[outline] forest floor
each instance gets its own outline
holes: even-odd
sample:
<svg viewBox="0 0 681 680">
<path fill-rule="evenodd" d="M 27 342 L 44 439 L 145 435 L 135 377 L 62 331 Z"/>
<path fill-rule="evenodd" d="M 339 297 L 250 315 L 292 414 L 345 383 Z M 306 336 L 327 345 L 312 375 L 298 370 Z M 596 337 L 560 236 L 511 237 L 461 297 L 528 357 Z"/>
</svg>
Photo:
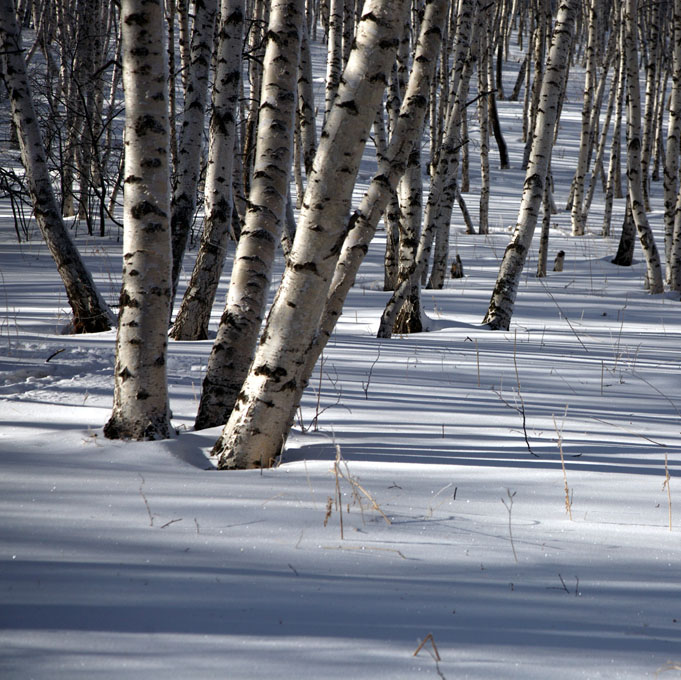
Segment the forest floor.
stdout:
<svg viewBox="0 0 681 680">
<path fill-rule="evenodd" d="M 464 235 L 458 211 L 452 217 L 451 254 L 462 257 L 466 278 L 447 281 L 444 290 L 422 292 L 431 332 L 379 341 L 374 335 L 388 294 L 382 291 L 382 230 L 373 245 L 304 400 L 298 421 L 277 467 L 260 471 L 216 472 L 208 454 L 219 430 L 191 431 L 211 342 L 170 342 L 168 367 L 175 439 L 148 443 L 106 441 L 101 434 L 112 404 L 115 331 L 91 336 L 65 335 L 68 309 L 56 269 L 33 223 L 18 243 L 9 204 L 0 204 L 0 678 L 17 679 L 283 678 L 324 680 L 414 678 L 555 680 L 678 677 L 681 658 L 681 441 L 681 318 L 678 294 L 649 295 L 644 291 L 641 255 L 629 269 L 611 264 L 618 240 L 601 238 L 602 194 L 598 188 L 586 237 L 571 237 L 566 202 L 579 136 L 580 101 L 577 86 L 566 104 L 553 163 L 559 212 L 553 219 L 550 254 L 565 250 L 565 271 L 536 279 L 536 251 L 526 267 L 510 332 L 489 332 L 481 323 L 519 205 L 521 184 L 520 103 L 498 102 L 513 169 L 493 172 L 490 235 Z M 114 304 L 119 289 L 120 245 L 115 229 L 105 238 L 87 236 L 81 224 L 76 239 L 106 299 Z M 471 191 L 465 194 L 475 222 L 479 189 L 476 146 L 471 144 Z M 662 246 L 661 185 L 655 182 L 650 219 Z M 371 176 L 373 148 L 369 144 L 357 187 L 357 198 Z M 624 206 L 617 200 L 613 226 L 618 235 Z"/>
</svg>

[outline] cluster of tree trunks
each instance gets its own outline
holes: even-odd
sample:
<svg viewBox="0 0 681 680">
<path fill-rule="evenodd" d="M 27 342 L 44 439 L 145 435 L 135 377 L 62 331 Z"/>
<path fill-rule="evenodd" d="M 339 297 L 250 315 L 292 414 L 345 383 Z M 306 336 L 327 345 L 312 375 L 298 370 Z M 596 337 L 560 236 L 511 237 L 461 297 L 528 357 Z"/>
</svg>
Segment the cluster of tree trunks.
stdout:
<svg viewBox="0 0 681 680">
<path fill-rule="evenodd" d="M 92 234 L 96 213 L 102 235 L 123 190 L 123 276 L 119 305 L 114 407 L 105 435 L 137 439 L 171 437 L 165 366 L 169 322 L 174 340 L 205 340 L 230 240 L 237 241 L 227 298 L 208 363 L 195 428 L 225 426 L 213 450 L 221 468 L 269 466 L 283 447 L 305 385 L 342 311 L 343 304 L 382 217 L 386 235 L 384 288 L 390 293 L 377 333 L 381 337 L 424 330 L 421 287 L 442 288 L 449 270 L 451 218 L 456 203 L 467 233 L 489 233 L 490 162 L 510 168 L 496 103 L 505 98 L 502 76 L 514 35 L 522 59 L 510 100 L 523 96 L 524 182 L 516 227 L 504 255 L 484 323 L 491 329 L 509 329 L 520 280 L 538 221 L 542 220 L 537 276 L 547 276 L 551 214 L 556 211 L 550 162 L 571 65 L 581 61 L 585 75 L 579 153 L 568 203 L 574 236 L 586 234 L 596 185 L 601 182 L 605 203 L 601 233 L 610 236 L 614 200 L 627 194 L 617 264 L 630 264 L 637 235 L 645 256 L 648 291 L 681 290 L 681 194 L 678 175 L 681 132 L 681 0 L 647 4 L 536 0 L 531 2 L 462 0 L 147 0 L 20 0 L 0 6 L 1 65 L 35 216 L 66 286 L 76 332 L 107 331 L 115 320 L 83 264 L 62 217 L 79 214 Z M 464 197 L 470 181 L 469 117 L 479 130 L 480 181 L 478 222 L 471 220 Z M 664 259 L 658 252 L 648 218 L 650 182 L 659 179 L 661 168 L 664 194 Z M 37 116 L 26 67 L 38 49 L 43 54 L 49 115 Z M 360 160 L 372 130 L 377 170 L 357 208 L 350 206 Z M 322 98 L 314 98 L 311 45 L 325 40 L 328 57 Z M 195 263 L 186 286 L 178 286 L 199 207 L 204 216 Z M 283 250 L 286 270 L 266 320 L 265 314 L 277 249 Z M 116 135 L 122 85 L 125 93 L 125 135 Z M 21 46 L 21 25 L 30 26 L 36 41 L 27 52 Z M 626 142 L 626 186 L 621 183 L 622 139 Z M 178 287 L 186 289 L 173 320 L 173 301 Z M 453 272 L 463 277 L 461 259 L 455 254 Z M 58 167 L 60 194 L 49 176 Z M 640 63 L 646 86 L 639 88 Z M 424 201 L 424 175 L 430 188 Z"/>
</svg>

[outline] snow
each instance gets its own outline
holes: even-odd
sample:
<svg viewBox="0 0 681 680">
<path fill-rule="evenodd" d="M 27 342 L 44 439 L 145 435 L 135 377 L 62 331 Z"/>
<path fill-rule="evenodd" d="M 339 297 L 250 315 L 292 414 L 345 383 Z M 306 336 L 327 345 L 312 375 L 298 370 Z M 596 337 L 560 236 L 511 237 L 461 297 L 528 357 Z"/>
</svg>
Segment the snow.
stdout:
<svg viewBox="0 0 681 680">
<path fill-rule="evenodd" d="M 261 471 L 216 472 L 208 454 L 219 430 L 191 431 L 211 342 L 171 342 L 168 365 L 175 440 L 143 443 L 106 441 L 101 429 L 112 407 L 114 332 L 85 336 L 63 335 L 69 313 L 55 267 L 34 228 L 30 241 L 17 244 L 10 210 L 0 211 L 0 675 L 3 679 L 274 678 L 313 679 L 426 678 L 555 680 L 674 677 L 681 657 L 681 517 L 678 506 L 681 327 L 677 295 L 650 296 L 644 291 L 642 259 L 626 270 L 610 264 L 618 242 L 599 237 L 603 195 L 597 192 L 586 237 L 569 237 L 569 215 L 562 211 L 553 220 L 550 253 L 566 250 L 565 271 L 535 279 L 536 252 L 527 266 L 510 332 L 490 332 L 480 325 L 519 204 L 522 183 L 519 103 L 498 103 L 514 169 L 494 171 L 489 236 L 466 236 L 455 210 L 450 252 L 462 257 L 467 277 L 422 295 L 432 332 L 377 341 L 375 334 L 387 294 L 381 290 L 383 233 L 372 246 L 335 332 L 316 371 L 279 466 Z M 112 303 L 118 295 L 120 246 L 114 229 L 106 239 L 79 234 L 77 241 L 104 295 Z M 579 125 L 579 82 L 567 104 L 554 157 L 557 204 L 564 207 L 574 162 Z M 661 186 L 655 182 L 651 220 L 661 246 Z M 468 208 L 477 215 L 477 172 L 473 148 Z M 368 147 L 361 177 L 370 178 L 372 148 Z M 614 226 L 621 224 L 623 201 L 616 201 Z M 343 514 L 332 504 L 340 488 Z M 566 485 L 573 519 L 566 512 Z"/>
</svg>

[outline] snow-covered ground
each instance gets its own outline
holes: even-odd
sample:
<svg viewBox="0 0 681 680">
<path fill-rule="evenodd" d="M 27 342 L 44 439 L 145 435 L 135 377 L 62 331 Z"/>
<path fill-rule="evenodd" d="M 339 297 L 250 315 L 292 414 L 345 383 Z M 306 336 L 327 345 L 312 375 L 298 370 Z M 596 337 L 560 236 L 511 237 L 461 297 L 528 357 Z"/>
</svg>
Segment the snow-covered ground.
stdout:
<svg viewBox="0 0 681 680">
<path fill-rule="evenodd" d="M 521 680 L 678 677 L 681 658 L 681 488 L 675 483 L 681 469 L 681 319 L 677 295 L 650 296 L 644 291 L 642 262 L 624 270 L 609 263 L 618 242 L 599 237 L 603 197 L 597 192 L 586 237 L 571 238 L 567 212 L 554 217 L 550 253 L 566 250 L 566 270 L 535 279 L 536 253 L 527 267 L 510 332 L 491 332 L 480 326 L 520 200 L 520 103 L 498 102 L 514 168 L 494 171 L 489 236 L 466 236 L 458 212 L 453 215 L 451 250 L 463 259 L 466 277 L 422 296 L 433 332 L 384 340 L 374 338 L 387 293 L 381 292 L 383 233 L 373 245 L 301 409 L 300 417 L 278 467 L 261 471 L 218 473 L 207 456 L 218 430 L 191 431 L 210 343 L 170 343 L 169 379 L 176 439 L 142 444 L 106 441 L 100 431 L 111 409 L 114 332 L 84 337 L 62 335 L 69 311 L 53 262 L 35 231 L 28 242 L 17 243 L 9 205 L 0 205 L 0 677 L 4 679 L 159 678 L 407 679 L 417 677 Z M 566 106 L 554 159 L 557 203 L 563 208 L 574 168 L 580 104 L 578 81 Z M 77 240 L 106 298 L 117 299 L 120 249 L 115 232 L 103 239 L 81 235 Z M 655 183 L 651 220 L 661 242 L 661 186 Z M 479 182 L 475 164 L 467 204 L 476 217 Z M 356 195 L 371 176 L 372 147 L 368 148 Z M 618 200 L 614 225 L 621 224 L 623 201 Z"/>
</svg>

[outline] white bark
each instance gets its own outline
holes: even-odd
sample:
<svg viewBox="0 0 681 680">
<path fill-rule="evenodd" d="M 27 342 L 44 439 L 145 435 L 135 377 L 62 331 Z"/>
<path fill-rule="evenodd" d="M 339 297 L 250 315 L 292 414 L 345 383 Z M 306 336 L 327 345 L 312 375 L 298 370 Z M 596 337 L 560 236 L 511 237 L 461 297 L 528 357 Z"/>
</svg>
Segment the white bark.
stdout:
<svg viewBox="0 0 681 680">
<path fill-rule="evenodd" d="M 542 202 L 551 155 L 555 127 L 557 122 L 560 97 L 565 81 L 565 76 L 574 28 L 574 17 L 578 0 L 562 0 L 558 10 L 547 64 L 543 79 L 531 150 L 516 227 L 511 241 L 505 252 L 487 313 L 482 322 L 494 330 L 500 329 L 508 330 L 522 272 L 533 236 Z"/>
<path fill-rule="evenodd" d="M 196 427 L 201 428 L 224 424 L 233 408 L 252 359 L 266 306 L 276 247 L 281 235 L 288 197 L 296 103 L 297 71 L 305 0 L 275 0 L 271 6 L 264 66 L 255 164 L 245 223 L 237 247 L 226 304 L 207 366 Z"/>
<path fill-rule="evenodd" d="M 450 91 L 450 104 L 438 158 L 436 171 L 431 181 L 431 187 L 426 208 L 424 235 L 428 240 L 425 257 L 429 256 L 433 237 L 435 237 L 435 245 L 432 271 L 426 287 L 435 289 L 442 288 L 446 274 L 448 255 L 451 212 L 456 195 L 459 158 L 459 151 L 464 140 L 460 136 L 462 118 L 467 115 L 465 109 L 469 83 L 475 58 L 469 49 L 473 37 L 472 22 L 475 9 L 471 0 L 461 0 L 457 29 L 454 71 L 451 84 L 456 83 L 456 89 Z"/>
<path fill-rule="evenodd" d="M 647 265 L 647 285 L 651 294 L 663 293 L 663 282 L 660 258 L 645 210 L 644 178 L 642 173 L 641 154 L 642 143 L 641 136 L 641 117 L 640 88 L 638 76 L 638 40 L 636 19 L 638 0 L 625 0 L 624 6 L 625 10 L 624 20 L 625 24 L 625 54 L 627 69 L 628 102 L 627 111 L 627 183 L 632 212 Z"/>
<path fill-rule="evenodd" d="M 193 28 L 190 51 L 190 68 L 187 77 L 183 115 L 178 152 L 178 164 L 172 198 L 172 210 L 173 294 L 176 288 L 181 269 L 182 261 L 195 211 L 205 119 L 205 109 L 210 65 L 213 46 L 215 17 L 217 8 L 217 0 L 195 0 L 196 14 Z"/>
<path fill-rule="evenodd" d="M 316 334 L 331 279 L 347 229 L 346 218 L 361 157 L 394 58 L 407 0 L 367 0 L 357 28 L 355 43 L 342 78 L 338 93 L 326 124 L 308 183 L 293 249 L 252 365 L 227 425 L 213 451 L 219 455 L 220 468 L 267 467 L 279 453 L 289 431 L 308 350 Z"/>
<path fill-rule="evenodd" d="M 486 12 L 480 12 L 480 17 L 478 29 L 478 47 L 479 51 L 478 72 L 478 92 L 480 97 L 478 101 L 478 112 L 480 132 L 480 172 L 481 180 L 479 204 L 479 212 L 478 233 L 485 234 L 489 232 L 489 207 L 490 185 L 489 148 L 490 135 L 489 130 L 489 98 L 491 94 L 487 95 L 488 83 L 488 73 L 491 56 L 490 52 L 491 46 L 490 42 L 491 34 L 489 27 L 491 20 L 490 14 Z"/>
<path fill-rule="evenodd" d="M 311 171 L 317 145 L 317 139 L 315 123 L 315 107 L 312 68 L 308 30 L 308 26 L 304 25 L 302 34 L 300 56 L 298 68 L 298 122 L 299 126 L 304 168 L 307 176 Z"/>
<path fill-rule="evenodd" d="M 342 67 L 343 10 L 344 10 L 344 0 L 329 0 L 330 4 L 329 15 L 328 48 L 325 93 L 325 99 L 324 120 L 326 121 L 337 93 L 339 84 Z"/>
<path fill-rule="evenodd" d="M 213 89 L 204 203 L 205 222 L 195 266 L 171 333 L 174 340 L 201 340 L 206 338 L 211 312 L 224 263 L 231 230 L 233 204 L 232 181 L 236 151 L 236 117 L 239 92 L 244 18 L 243 8 L 244 0 L 222 0 L 221 14 L 216 61 L 215 83 Z"/>
<path fill-rule="evenodd" d="M 665 237 L 665 248 L 667 264 L 667 275 L 670 287 L 674 290 L 681 290 L 681 230 L 675 232 L 676 202 L 679 186 L 678 176 L 679 168 L 679 150 L 681 143 L 681 0 L 674 0 L 673 12 L 674 16 L 672 83 L 672 89 L 669 105 L 669 119 L 664 171 Z"/>
<path fill-rule="evenodd" d="M 591 0 L 589 4 L 589 17 L 586 56 L 585 84 L 583 97 L 581 134 L 577 166 L 573 181 L 571 217 L 573 235 L 583 235 L 585 231 L 585 222 L 583 208 L 585 185 L 585 179 L 589 164 L 592 115 L 592 111 L 594 100 L 594 88 L 596 68 L 597 14 L 599 0 Z"/>
<path fill-rule="evenodd" d="M 167 99 L 167 60 L 165 51 L 163 5 L 162 0 L 124 0 L 121 4 L 123 77 L 126 104 L 123 267 L 116 352 L 113 412 L 103 431 L 108 438 L 154 439 L 167 438 L 172 434 L 168 401 L 166 371 L 167 329 L 171 299 L 171 261 L 168 104 Z"/>
<path fill-rule="evenodd" d="M 618 77 L 612 139 L 605 192 L 605 204 L 602 231 L 602 235 L 608 237 L 611 233 L 612 212 L 614 197 L 621 198 L 621 137 L 622 113 L 626 88 L 626 61 L 623 46 L 621 16 L 614 30 L 620 35 L 619 60 L 617 69 Z"/>
<path fill-rule="evenodd" d="M 113 321 L 113 315 L 97 290 L 90 274 L 84 264 L 63 222 L 52 186 L 43 143 L 34 108 L 24 60 L 20 31 L 16 21 L 13 2 L 1 2 L 0 7 L 0 52 L 3 66 L 4 78 L 9 94 L 12 117 L 18 133 L 22 161 L 36 219 L 44 239 L 56 264 L 65 287 L 68 299 L 73 312 L 73 331 L 79 333 L 109 330 Z"/>
</svg>

